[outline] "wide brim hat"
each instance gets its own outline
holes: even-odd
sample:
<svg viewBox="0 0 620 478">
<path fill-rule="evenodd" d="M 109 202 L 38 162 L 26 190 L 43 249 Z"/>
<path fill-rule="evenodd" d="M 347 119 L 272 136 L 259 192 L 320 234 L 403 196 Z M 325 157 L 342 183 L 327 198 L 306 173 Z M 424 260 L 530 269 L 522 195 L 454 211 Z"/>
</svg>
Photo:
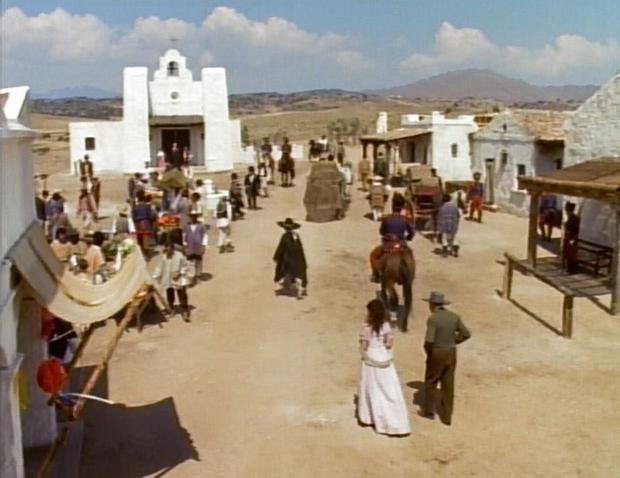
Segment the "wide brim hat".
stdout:
<svg viewBox="0 0 620 478">
<path fill-rule="evenodd" d="M 129 215 L 130 209 L 131 208 L 127 205 L 121 205 L 117 207 L 117 211 L 119 215 Z"/>
<path fill-rule="evenodd" d="M 423 300 L 430 303 L 438 305 L 446 305 L 450 304 L 450 302 L 446 300 L 446 299 L 443 293 L 435 291 L 431 291 L 429 298 L 424 298 Z"/>
<path fill-rule="evenodd" d="M 375 175 L 370 178 L 374 181 L 383 181 L 386 179 L 382 176 L 378 175 Z"/>
<path fill-rule="evenodd" d="M 297 229 L 301 227 L 301 225 L 297 223 L 291 218 L 287 218 L 283 221 L 278 221 L 277 224 L 281 227 L 288 230 L 292 230 Z"/>
<path fill-rule="evenodd" d="M 202 211 L 193 209 L 195 210 L 189 210 L 189 216 L 202 216 Z"/>
</svg>

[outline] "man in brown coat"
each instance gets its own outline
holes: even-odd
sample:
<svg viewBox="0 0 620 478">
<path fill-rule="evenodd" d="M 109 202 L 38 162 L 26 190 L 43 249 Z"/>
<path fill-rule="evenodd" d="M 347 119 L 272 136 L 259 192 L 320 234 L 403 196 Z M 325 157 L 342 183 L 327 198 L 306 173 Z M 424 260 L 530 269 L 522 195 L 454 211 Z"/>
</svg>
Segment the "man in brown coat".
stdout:
<svg viewBox="0 0 620 478">
<path fill-rule="evenodd" d="M 456 365 L 456 345 L 470 338 L 471 334 L 461 320 L 459 316 L 444 308 L 449 302 L 445 300 L 444 294 L 439 292 L 432 292 L 429 298 L 424 300 L 429 302 L 431 314 L 427 322 L 427 328 L 424 346 L 427 355 L 425 377 L 425 400 L 420 415 L 430 419 L 434 418 L 435 391 L 438 383 L 441 383 L 442 422 L 447 425 L 451 424 L 454 396 L 454 380 Z"/>
</svg>

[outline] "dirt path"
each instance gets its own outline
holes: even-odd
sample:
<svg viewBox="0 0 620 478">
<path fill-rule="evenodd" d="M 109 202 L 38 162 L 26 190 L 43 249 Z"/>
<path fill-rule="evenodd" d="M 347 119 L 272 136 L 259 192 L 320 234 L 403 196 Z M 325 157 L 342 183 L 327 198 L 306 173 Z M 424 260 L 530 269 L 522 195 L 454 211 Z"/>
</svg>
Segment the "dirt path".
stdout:
<svg viewBox="0 0 620 478">
<path fill-rule="evenodd" d="M 377 225 L 362 217 L 368 206 L 358 191 L 345 221 L 323 224 L 304 223 L 300 232 L 309 262 L 309 296 L 302 301 L 274 295 L 272 255 L 281 231 L 274 222 L 288 216 L 304 221 L 302 177 L 295 188 L 274 190 L 272 198 L 259 202 L 265 209 L 249 213 L 249 219 L 234 224 L 235 254 L 218 255 L 210 249 L 204 266 L 213 278 L 190 291 L 190 302 L 196 306 L 191 324 L 184 323 L 177 317 L 162 326 L 148 326 L 141 335 L 133 332 L 125 336 L 109 368 L 109 397 L 135 408 L 171 397 L 179 424 L 144 420 L 138 430 L 125 430 L 136 422 L 113 419 L 112 413 L 93 407 L 87 421 L 82 468 L 82 477 L 136 477 L 145 475 L 179 477 L 262 477 L 563 476 L 614 476 L 620 464 L 619 416 L 620 323 L 585 301 L 576 301 L 575 339 L 563 340 L 517 307 L 498 298 L 495 289 L 501 285 L 502 268 L 496 262 L 505 250 L 522 254 L 527 224 L 524 220 L 503 214 L 487 215 L 484 225 L 464 223 L 461 230 L 462 258 L 445 260 L 433 254 L 433 244 L 419 236 L 414 241 L 420 275 L 415 287 L 414 317 L 408 334 L 396 334 L 396 365 L 411 412 L 413 434 L 406 438 L 386 438 L 356 424 L 353 402 L 359 371 L 357 336 L 367 301 L 375 295 L 376 287 L 368 281 L 367 253 L 376 240 Z M 422 343 L 427 306 L 420 300 L 432 289 L 443 289 L 474 334 L 472 340 L 460 347 L 455 414 L 451 428 L 415 415 L 424 366 Z M 516 276 L 514 297 L 551 326 L 559 327 L 560 295 L 534 281 Z M 183 445 L 184 430 L 189 434 L 194 450 Z"/>
</svg>

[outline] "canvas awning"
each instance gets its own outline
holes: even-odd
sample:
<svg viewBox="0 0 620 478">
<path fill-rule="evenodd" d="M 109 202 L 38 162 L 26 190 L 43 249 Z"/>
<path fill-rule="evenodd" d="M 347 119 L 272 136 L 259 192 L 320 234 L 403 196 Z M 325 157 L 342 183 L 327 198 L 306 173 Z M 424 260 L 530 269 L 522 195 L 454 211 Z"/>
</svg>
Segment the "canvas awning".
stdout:
<svg viewBox="0 0 620 478">
<path fill-rule="evenodd" d="M 51 312 L 55 316 L 72 323 L 89 324 L 107 319 L 122 310 L 140 290 L 143 285 L 152 283 L 144 258 L 137 248 L 125 258 L 122 269 L 108 281 L 99 285 L 87 284 L 65 269 L 54 255 L 46 240 L 43 230 L 38 223 L 34 223 L 7 255 L 28 285 L 36 301 Z"/>
</svg>

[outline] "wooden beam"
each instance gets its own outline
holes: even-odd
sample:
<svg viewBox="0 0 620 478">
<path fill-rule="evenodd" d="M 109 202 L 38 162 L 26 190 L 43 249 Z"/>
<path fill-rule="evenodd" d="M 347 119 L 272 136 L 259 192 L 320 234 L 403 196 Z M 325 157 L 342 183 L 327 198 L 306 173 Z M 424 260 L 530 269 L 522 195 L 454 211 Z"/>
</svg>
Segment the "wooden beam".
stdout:
<svg viewBox="0 0 620 478">
<path fill-rule="evenodd" d="M 573 320 L 573 310 L 574 296 L 570 295 L 564 295 L 563 303 L 562 324 L 562 333 L 563 337 L 568 338 L 572 338 Z"/>
<path fill-rule="evenodd" d="M 502 295 L 504 299 L 508 300 L 511 298 L 511 294 L 514 268 L 513 267 L 513 262 L 510 258 L 506 257 L 505 264 L 503 282 L 503 286 Z"/>
<path fill-rule="evenodd" d="M 615 213 L 615 234 L 612 261 L 611 277 L 612 289 L 612 294 L 610 310 L 613 315 L 620 315 L 620 208 L 617 207 Z"/>
<path fill-rule="evenodd" d="M 520 176 L 518 178 L 519 188 L 528 190 L 529 194 L 546 192 L 584 198 L 599 200 L 613 204 L 620 204 L 620 192 L 617 186 L 565 180 L 555 180 L 547 178 L 535 177 L 528 177 Z"/>
<path fill-rule="evenodd" d="M 531 195 L 530 200 L 529 226 L 528 231 L 528 236 L 527 257 L 532 266 L 536 267 L 537 257 L 538 233 L 538 220 L 540 200 L 540 193 L 535 192 Z"/>
</svg>

